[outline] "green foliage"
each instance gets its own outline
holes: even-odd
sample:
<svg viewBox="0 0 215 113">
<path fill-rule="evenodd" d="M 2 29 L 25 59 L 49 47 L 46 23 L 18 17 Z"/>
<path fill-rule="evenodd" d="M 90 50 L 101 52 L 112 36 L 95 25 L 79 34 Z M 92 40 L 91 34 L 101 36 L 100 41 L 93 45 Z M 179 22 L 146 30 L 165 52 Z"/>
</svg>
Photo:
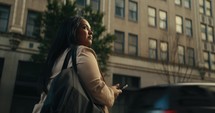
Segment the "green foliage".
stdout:
<svg viewBox="0 0 215 113">
<path fill-rule="evenodd" d="M 39 48 L 39 54 L 32 55 L 32 60 L 35 62 L 44 62 L 46 58 L 49 49 L 52 42 L 55 37 L 58 28 L 61 22 L 63 21 L 67 18 L 78 14 L 78 12 L 76 9 L 76 3 L 71 3 L 70 0 L 67 0 L 66 4 L 62 4 L 59 0 L 48 0 L 47 11 L 45 11 L 43 17 L 42 21 L 44 29 L 44 37 Z M 104 26 L 102 21 L 104 14 L 98 11 L 94 11 L 92 10 L 91 6 L 86 6 L 86 7 L 82 9 L 82 16 L 86 19 L 87 19 L 91 26 L 93 30 L 93 43 L 92 47 L 95 51 L 97 54 L 98 62 L 101 69 L 104 73 L 107 69 L 107 62 L 109 58 L 109 54 L 111 53 L 111 44 L 114 40 L 114 36 L 110 34 L 103 34 L 106 30 L 105 26 Z"/>
<path fill-rule="evenodd" d="M 91 26 L 93 31 L 93 42 L 92 47 L 95 51 L 97 53 L 98 61 L 101 71 L 105 72 L 107 69 L 107 62 L 109 58 L 109 54 L 112 52 L 111 49 L 112 48 L 111 44 L 114 40 L 114 36 L 110 34 L 105 34 L 107 35 L 102 34 L 106 31 L 105 25 L 104 27 L 102 21 L 104 14 L 98 11 L 93 11 L 91 7 L 92 6 L 86 6 L 82 11 L 83 14 L 82 14 L 85 19 L 87 19 Z"/>
<path fill-rule="evenodd" d="M 70 0 L 67 0 L 66 3 L 67 4 L 64 4 L 58 0 L 47 0 L 48 4 L 47 5 L 47 10 L 43 13 L 41 21 L 43 30 L 42 32 L 44 35 L 42 40 L 41 41 L 40 45 L 38 49 L 39 49 L 39 54 L 33 54 L 31 58 L 34 62 L 40 63 L 44 63 L 46 59 L 48 52 L 52 42 L 54 39 L 58 29 L 59 25 L 67 18 L 71 16 L 77 15 L 76 5 L 75 3 L 71 3 Z"/>
</svg>

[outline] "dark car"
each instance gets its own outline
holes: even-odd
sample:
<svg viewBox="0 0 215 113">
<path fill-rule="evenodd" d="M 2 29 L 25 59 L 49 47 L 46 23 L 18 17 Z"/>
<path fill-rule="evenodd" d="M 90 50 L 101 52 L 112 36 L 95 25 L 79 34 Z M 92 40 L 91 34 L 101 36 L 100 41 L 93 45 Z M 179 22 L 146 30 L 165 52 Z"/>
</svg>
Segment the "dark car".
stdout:
<svg viewBox="0 0 215 113">
<path fill-rule="evenodd" d="M 164 85 L 152 86 L 140 89 L 141 90 L 128 90 L 124 91 L 123 98 L 125 98 L 126 106 L 126 112 L 129 113 L 215 113 L 215 84 L 213 83 L 179 83 L 181 84 L 168 85 Z"/>
</svg>

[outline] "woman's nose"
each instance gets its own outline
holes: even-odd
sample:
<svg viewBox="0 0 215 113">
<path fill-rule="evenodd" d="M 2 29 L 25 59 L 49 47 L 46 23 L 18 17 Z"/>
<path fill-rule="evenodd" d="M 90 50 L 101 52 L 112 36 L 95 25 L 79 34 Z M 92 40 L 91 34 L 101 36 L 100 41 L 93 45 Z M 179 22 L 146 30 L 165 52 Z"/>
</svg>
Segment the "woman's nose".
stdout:
<svg viewBox="0 0 215 113">
<path fill-rule="evenodd" d="M 91 30 L 89 30 L 89 34 L 92 35 L 93 33 L 93 31 Z"/>
</svg>

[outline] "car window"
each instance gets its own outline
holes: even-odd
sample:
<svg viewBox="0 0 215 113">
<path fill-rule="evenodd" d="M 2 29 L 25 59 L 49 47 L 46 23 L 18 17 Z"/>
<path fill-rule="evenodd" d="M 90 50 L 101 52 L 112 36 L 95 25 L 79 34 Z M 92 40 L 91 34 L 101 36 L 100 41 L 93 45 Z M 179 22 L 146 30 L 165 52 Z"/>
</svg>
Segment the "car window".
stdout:
<svg viewBox="0 0 215 113">
<path fill-rule="evenodd" d="M 204 97 L 209 95 L 207 90 L 206 89 L 199 86 L 184 86 L 180 88 L 180 92 L 182 96 L 187 97 Z"/>
<path fill-rule="evenodd" d="M 202 105 L 207 106 L 214 105 L 214 97 L 212 96 L 212 92 L 207 88 L 209 87 L 203 86 L 205 87 L 201 86 L 182 86 L 179 90 L 180 95 L 178 103 L 183 106 L 204 106 Z"/>
<path fill-rule="evenodd" d="M 149 88 L 142 91 L 136 94 L 134 101 L 134 103 L 136 103 L 138 104 L 134 106 L 138 107 L 143 108 L 148 108 L 161 107 L 161 104 L 166 102 L 166 100 L 168 97 L 168 91 L 167 89 L 169 88 L 163 87 L 155 87 L 153 88 Z"/>
<path fill-rule="evenodd" d="M 169 98 L 170 96 L 167 92 L 165 93 L 157 100 L 155 100 L 154 104 L 154 108 L 157 109 L 168 109 L 170 105 L 169 106 L 170 103 Z"/>
<path fill-rule="evenodd" d="M 199 86 L 209 91 L 209 92 L 215 99 L 215 86 Z"/>
</svg>

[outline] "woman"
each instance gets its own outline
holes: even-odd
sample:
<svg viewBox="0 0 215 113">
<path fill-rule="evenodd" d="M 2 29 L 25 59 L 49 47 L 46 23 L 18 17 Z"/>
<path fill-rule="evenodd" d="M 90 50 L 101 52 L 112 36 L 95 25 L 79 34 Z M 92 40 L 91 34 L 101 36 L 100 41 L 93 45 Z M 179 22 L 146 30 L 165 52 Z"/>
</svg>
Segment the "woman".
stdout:
<svg viewBox="0 0 215 113">
<path fill-rule="evenodd" d="M 104 81 L 103 77 L 100 72 L 97 62 L 96 57 L 95 51 L 89 47 L 92 45 L 92 38 L 93 33 L 91 29 L 91 27 L 87 20 L 81 17 L 79 17 L 75 16 L 70 18 L 63 22 L 63 23 L 60 27 L 55 40 L 52 46 L 48 55 L 47 62 L 47 67 L 45 76 L 44 83 L 44 93 L 42 93 L 40 102 L 35 107 L 32 113 L 36 113 L 40 112 L 39 106 L 43 103 L 46 97 L 46 94 L 49 89 L 50 83 L 50 78 L 52 79 L 57 76 L 60 72 L 66 55 L 69 50 L 69 46 L 73 45 L 77 46 L 77 57 L 76 55 L 77 63 L 77 72 L 83 81 L 85 85 L 87 90 L 93 99 L 94 103 L 98 104 L 103 106 L 103 110 L 107 113 L 108 113 L 108 108 L 110 108 L 113 104 L 116 98 L 122 91 L 123 90 L 118 89 L 119 85 L 119 84 L 112 86 L 108 87 Z M 68 68 L 72 66 L 72 60 L 70 60 L 68 64 Z"/>
</svg>

